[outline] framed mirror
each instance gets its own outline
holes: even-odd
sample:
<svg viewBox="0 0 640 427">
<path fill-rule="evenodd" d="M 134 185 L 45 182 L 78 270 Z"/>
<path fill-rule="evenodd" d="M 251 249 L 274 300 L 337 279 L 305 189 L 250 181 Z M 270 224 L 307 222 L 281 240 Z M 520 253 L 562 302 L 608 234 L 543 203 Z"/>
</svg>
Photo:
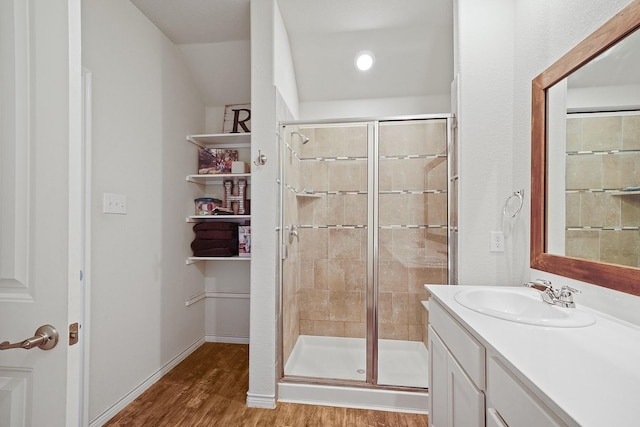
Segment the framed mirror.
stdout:
<svg viewBox="0 0 640 427">
<path fill-rule="evenodd" d="M 630 64 L 640 64 L 640 0 L 635 0 L 601 27 L 543 72 L 532 81 L 531 247 L 530 267 L 536 269 L 640 296 L 640 139 L 640 71 Z"/>
</svg>

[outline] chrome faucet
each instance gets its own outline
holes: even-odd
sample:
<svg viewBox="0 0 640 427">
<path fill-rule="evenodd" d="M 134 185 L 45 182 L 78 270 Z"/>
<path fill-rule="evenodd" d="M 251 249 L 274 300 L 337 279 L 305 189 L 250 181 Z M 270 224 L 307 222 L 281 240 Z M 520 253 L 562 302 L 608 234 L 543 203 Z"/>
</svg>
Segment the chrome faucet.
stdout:
<svg viewBox="0 0 640 427">
<path fill-rule="evenodd" d="M 549 304 L 569 308 L 574 308 L 575 304 L 573 300 L 573 293 L 582 293 L 579 290 L 565 285 L 558 289 L 553 288 L 550 281 L 543 279 L 537 279 L 533 281 L 525 282 L 524 286 L 538 290 L 540 293 L 543 301 Z"/>
</svg>

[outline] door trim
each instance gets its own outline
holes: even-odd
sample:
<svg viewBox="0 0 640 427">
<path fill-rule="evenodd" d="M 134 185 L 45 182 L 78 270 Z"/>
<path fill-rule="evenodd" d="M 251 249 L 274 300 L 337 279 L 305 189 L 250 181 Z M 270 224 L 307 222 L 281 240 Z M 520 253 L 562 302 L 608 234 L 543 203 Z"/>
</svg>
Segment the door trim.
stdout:
<svg viewBox="0 0 640 427">
<path fill-rule="evenodd" d="M 82 281 L 81 276 L 83 257 L 84 178 L 83 137 L 83 83 L 81 53 L 81 0 L 67 0 L 68 14 L 68 80 L 69 88 L 68 159 L 69 195 L 68 204 L 68 306 L 67 324 L 77 322 L 82 325 L 83 305 Z M 68 346 L 68 339 L 63 339 L 62 344 L 67 346 L 67 397 L 66 420 L 67 426 L 82 425 L 83 395 L 83 350 L 84 342 L 82 338 L 77 345 Z M 60 325 L 60 331 L 67 336 L 69 325 Z"/>
<path fill-rule="evenodd" d="M 92 176 L 91 163 L 92 153 L 92 72 L 84 67 L 82 73 L 82 156 L 83 160 L 81 181 L 83 186 L 82 194 L 83 198 L 81 208 L 82 212 L 81 269 L 82 299 L 82 307 L 80 337 L 80 341 L 82 356 L 81 366 L 82 372 L 80 417 L 82 426 L 89 426 L 90 356 L 90 332 L 91 284 L 91 238 Z"/>
<path fill-rule="evenodd" d="M 378 133 L 379 121 L 367 122 L 367 155 L 368 159 L 367 178 L 367 216 L 367 261 L 371 263 L 366 266 L 367 281 L 366 290 L 366 314 L 367 318 L 366 325 L 366 342 L 367 352 L 366 371 L 367 375 L 366 382 L 373 385 L 377 385 L 378 379 L 378 340 L 379 336 L 378 317 L 378 294 L 379 286 L 378 275 L 379 271 L 378 258 L 378 247 L 376 243 L 378 238 L 378 213 L 377 209 L 379 201 L 378 192 Z"/>
</svg>

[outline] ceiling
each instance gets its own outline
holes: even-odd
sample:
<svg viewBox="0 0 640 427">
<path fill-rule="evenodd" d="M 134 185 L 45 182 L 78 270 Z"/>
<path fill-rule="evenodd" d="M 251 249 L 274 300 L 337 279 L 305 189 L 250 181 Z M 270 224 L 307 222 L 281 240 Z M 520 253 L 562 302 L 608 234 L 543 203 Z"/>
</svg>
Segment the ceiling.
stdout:
<svg viewBox="0 0 640 427">
<path fill-rule="evenodd" d="M 289 36 L 300 101 L 306 102 L 353 99 L 440 95 L 449 93 L 453 70 L 453 31 L 452 0 L 278 0 L 278 5 Z M 211 106 L 250 101 L 250 21 L 249 0 L 131 0 L 184 54 L 195 80 L 205 97 L 205 104 Z M 355 54 L 362 50 L 369 50 L 375 54 L 375 67 L 367 72 L 358 72 L 354 66 Z"/>
</svg>

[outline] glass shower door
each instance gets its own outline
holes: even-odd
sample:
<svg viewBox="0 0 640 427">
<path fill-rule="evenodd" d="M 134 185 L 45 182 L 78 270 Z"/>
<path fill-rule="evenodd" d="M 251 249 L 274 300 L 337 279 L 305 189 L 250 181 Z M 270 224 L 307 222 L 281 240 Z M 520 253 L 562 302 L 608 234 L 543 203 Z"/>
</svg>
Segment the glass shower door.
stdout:
<svg viewBox="0 0 640 427">
<path fill-rule="evenodd" d="M 373 385 L 418 388 L 428 387 L 427 312 L 421 303 L 428 298 L 423 284 L 447 283 L 448 264 L 447 225 L 448 203 L 447 139 L 449 126 L 447 117 L 434 119 L 372 121 L 353 123 L 286 124 L 281 127 L 281 138 L 284 143 L 282 162 L 282 239 L 284 256 L 282 263 L 282 356 L 285 378 L 301 377 L 328 380 L 364 382 Z"/>
<path fill-rule="evenodd" d="M 366 381 L 366 348 L 367 218 L 367 151 L 368 127 L 366 123 L 340 124 L 286 125 L 281 128 L 281 136 L 285 142 L 283 161 L 283 243 L 287 253 L 282 265 L 283 346 L 284 375 L 290 377 L 309 377 L 335 380 Z"/>
<path fill-rule="evenodd" d="M 383 385 L 428 388 L 427 322 L 427 313 L 422 304 L 428 295 L 422 285 L 446 283 L 448 266 L 447 223 L 447 118 L 403 121 L 384 121 L 379 124 L 377 155 L 378 169 L 378 237 L 377 283 L 378 323 L 377 384 Z"/>
</svg>

